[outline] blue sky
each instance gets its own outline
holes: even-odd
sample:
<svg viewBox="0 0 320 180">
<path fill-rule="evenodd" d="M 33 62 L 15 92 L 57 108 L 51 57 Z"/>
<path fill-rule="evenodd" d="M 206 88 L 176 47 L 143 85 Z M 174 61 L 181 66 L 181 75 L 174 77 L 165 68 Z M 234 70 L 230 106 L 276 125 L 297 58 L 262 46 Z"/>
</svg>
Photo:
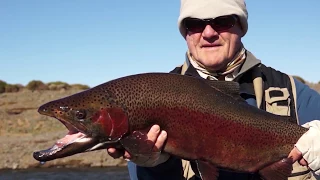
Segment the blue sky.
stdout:
<svg viewBox="0 0 320 180">
<path fill-rule="evenodd" d="M 184 61 L 184 54 L 187 48 L 184 40 L 179 33 L 177 26 L 177 20 L 179 13 L 179 0 L 165 0 L 159 1 L 141 0 L 137 1 L 119 0 L 115 1 L 107 0 L 86 1 L 82 0 L 58 0 L 52 1 L 46 0 L 0 0 L 0 79 L 12 84 L 19 83 L 25 85 L 32 80 L 40 80 L 44 82 L 63 81 L 70 83 L 81 83 L 94 86 L 112 79 L 131 74 L 146 72 L 167 72 Z M 245 47 L 264 63 L 289 74 L 298 75 L 311 82 L 320 82 L 319 72 L 320 58 L 318 54 L 320 47 L 320 19 L 320 0 L 308 0 L 304 1 L 292 0 L 272 0 L 266 1 L 246 0 L 249 13 L 249 31 L 243 39 Z"/>
</svg>

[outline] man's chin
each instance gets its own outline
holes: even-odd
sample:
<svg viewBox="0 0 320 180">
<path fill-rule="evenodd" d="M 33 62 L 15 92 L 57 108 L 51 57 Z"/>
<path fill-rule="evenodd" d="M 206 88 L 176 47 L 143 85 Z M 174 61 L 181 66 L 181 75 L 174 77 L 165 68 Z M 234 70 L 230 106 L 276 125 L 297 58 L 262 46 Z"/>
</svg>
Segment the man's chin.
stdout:
<svg viewBox="0 0 320 180">
<path fill-rule="evenodd" d="M 224 68 L 228 62 L 228 61 L 223 58 L 219 56 L 214 56 L 210 55 L 212 56 L 205 56 L 198 61 L 200 62 L 202 67 L 210 71 L 215 71 L 213 72 L 218 71 L 224 69 Z"/>
</svg>

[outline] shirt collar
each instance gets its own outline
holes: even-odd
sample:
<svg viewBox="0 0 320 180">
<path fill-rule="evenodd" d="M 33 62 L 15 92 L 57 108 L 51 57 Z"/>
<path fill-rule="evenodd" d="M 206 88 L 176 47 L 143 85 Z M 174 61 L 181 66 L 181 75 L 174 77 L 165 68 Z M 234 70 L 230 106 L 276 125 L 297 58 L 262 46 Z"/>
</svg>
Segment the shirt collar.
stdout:
<svg viewBox="0 0 320 180">
<path fill-rule="evenodd" d="M 231 81 L 236 80 L 244 73 L 248 71 L 252 68 L 259 64 L 261 64 L 261 61 L 254 56 L 250 51 L 246 50 L 246 59 L 242 66 L 240 66 L 232 73 L 226 76 L 225 79 L 227 81 Z M 208 78 L 208 75 L 202 74 L 201 74 L 194 68 L 189 59 L 187 53 L 185 55 L 185 60 L 188 67 L 185 73 L 185 75 L 200 77 L 208 79 L 216 79 L 215 77 L 211 78 L 213 77 Z"/>
</svg>

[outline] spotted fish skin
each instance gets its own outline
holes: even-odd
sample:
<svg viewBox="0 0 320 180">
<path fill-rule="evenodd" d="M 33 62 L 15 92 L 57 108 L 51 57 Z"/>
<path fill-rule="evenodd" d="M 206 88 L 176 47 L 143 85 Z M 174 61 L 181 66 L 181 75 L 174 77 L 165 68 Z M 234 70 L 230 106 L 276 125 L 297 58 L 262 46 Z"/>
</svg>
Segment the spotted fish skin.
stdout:
<svg viewBox="0 0 320 180">
<path fill-rule="evenodd" d="M 193 160 L 201 159 L 215 166 L 243 172 L 256 172 L 275 162 L 279 161 L 287 156 L 298 140 L 307 129 L 291 122 L 290 117 L 279 116 L 261 110 L 248 104 L 236 96 L 238 88 L 237 83 L 212 81 L 174 74 L 162 73 L 147 73 L 128 76 L 110 81 L 80 93 L 45 104 L 38 109 L 41 114 L 55 117 L 74 126 L 78 129 L 102 142 L 110 140 L 121 142 L 122 146 L 133 154 L 139 154 L 139 148 L 144 148 L 139 143 L 133 142 L 132 134 L 138 131 L 146 131 L 154 124 L 158 124 L 162 130 L 167 131 L 168 135 L 164 151 L 170 154 L 184 159 Z M 76 118 L 75 111 L 84 110 L 87 117 L 81 122 Z M 118 133 L 114 131 L 122 131 Z"/>
</svg>

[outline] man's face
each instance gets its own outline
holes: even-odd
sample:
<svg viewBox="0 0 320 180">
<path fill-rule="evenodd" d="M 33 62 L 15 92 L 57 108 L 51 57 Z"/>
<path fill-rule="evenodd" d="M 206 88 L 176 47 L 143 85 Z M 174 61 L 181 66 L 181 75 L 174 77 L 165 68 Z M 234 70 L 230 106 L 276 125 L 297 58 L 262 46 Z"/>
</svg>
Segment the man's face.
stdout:
<svg viewBox="0 0 320 180">
<path fill-rule="evenodd" d="M 226 66 L 232 59 L 239 50 L 241 46 L 241 39 L 242 31 L 239 24 L 237 22 L 234 26 L 229 29 L 223 31 L 219 31 L 214 29 L 209 25 L 205 25 L 204 31 L 197 32 L 187 31 L 186 39 L 188 48 L 194 60 L 198 62 L 208 69 L 215 71 L 219 70 L 223 70 Z"/>
</svg>

